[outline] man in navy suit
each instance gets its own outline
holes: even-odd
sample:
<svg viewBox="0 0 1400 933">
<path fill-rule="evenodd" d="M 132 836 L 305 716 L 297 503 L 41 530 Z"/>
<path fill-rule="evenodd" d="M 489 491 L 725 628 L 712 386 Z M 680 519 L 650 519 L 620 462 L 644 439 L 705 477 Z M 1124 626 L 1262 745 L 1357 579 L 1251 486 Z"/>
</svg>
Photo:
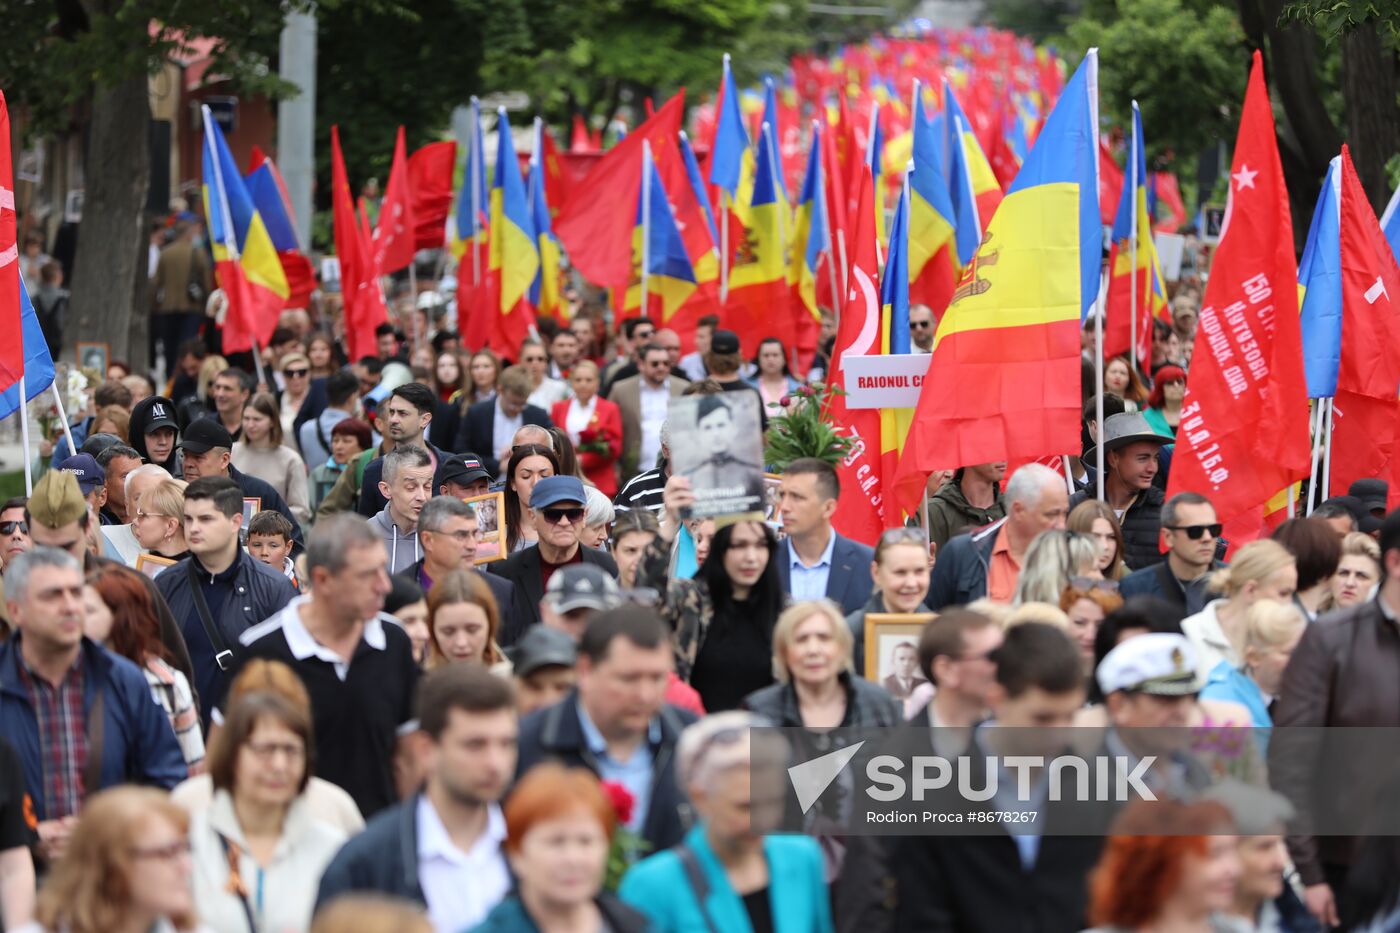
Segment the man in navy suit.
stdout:
<svg viewBox="0 0 1400 933">
<path fill-rule="evenodd" d="M 498 476 L 509 460 L 512 440 L 517 430 L 527 424 L 548 428 L 553 425 L 546 411 L 527 402 L 531 387 L 528 373 L 519 365 L 507 368 L 501 375 L 496 396 L 470 406 L 464 415 L 456 435 L 456 446 L 459 451 L 470 451 L 476 454 L 493 478 Z"/>
<path fill-rule="evenodd" d="M 780 484 L 778 509 L 785 535 L 777 554 L 780 583 L 795 601 L 827 597 L 848 614 L 862 608 L 869 599 L 872 587 L 871 567 L 874 549 L 836 534 L 830 523 L 840 497 L 840 484 L 834 467 L 820 459 L 802 458 L 792 462 L 783 473 Z"/>
</svg>

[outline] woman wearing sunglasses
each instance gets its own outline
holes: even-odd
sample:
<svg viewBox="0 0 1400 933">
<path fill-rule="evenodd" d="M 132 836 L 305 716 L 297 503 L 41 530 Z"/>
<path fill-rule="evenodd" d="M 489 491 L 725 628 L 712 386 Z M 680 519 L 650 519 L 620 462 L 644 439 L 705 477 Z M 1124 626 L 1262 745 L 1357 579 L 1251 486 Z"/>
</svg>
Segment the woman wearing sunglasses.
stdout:
<svg viewBox="0 0 1400 933">
<path fill-rule="evenodd" d="M 750 713 L 732 712 L 708 716 L 684 730 L 677 747 L 676 778 L 686 790 L 698 820 L 679 846 L 644 859 L 627 872 L 618 891 L 623 900 L 648 915 L 657 931 L 783 931 L 787 933 L 831 933 L 834 927 L 820 848 L 815 840 L 805 835 L 766 834 L 781 821 L 782 796 L 758 802 L 750 788 L 786 783 L 786 757 L 777 752 L 774 743 L 751 743 L 751 729 L 768 724 Z"/>
<path fill-rule="evenodd" d="M 1298 576 L 1294 557 L 1284 546 L 1273 540 L 1258 540 L 1244 545 L 1236 551 L 1231 565 L 1215 572 L 1210 579 L 1209 590 L 1224 593 L 1223 598 L 1212 600 L 1201 612 L 1182 620 L 1182 630 L 1196 648 L 1200 676 L 1208 677 L 1212 669 L 1224 659 L 1237 669 L 1243 665 L 1247 630 L 1246 615 L 1250 607 L 1263 598 L 1291 603 L 1297 584 Z"/>
<path fill-rule="evenodd" d="M 668 519 L 644 553 L 636 585 L 665 594 L 659 610 L 676 634 L 676 673 L 699 693 L 706 711 L 734 709 L 751 693 L 774 682 L 771 657 L 773 629 L 786 601 L 774 558 L 778 543 L 775 534 L 763 521 L 735 521 L 717 530 L 707 556 L 691 579 L 668 579 L 671 547 L 681 523 L 681 513 L 695 503 L 691 480 L 677 474 L 668 479 L 662 496 Z"/>
<path fill-rule="evenodd" d="M 288 446 L 295 450 L 297 446 L 295 426 L 296 419 L 309 393 L 311 378 L 311 365 L 308 357 L 298 351 L 284 356 L 280 364 L 283 388 L 280 398 L 280 409 L 279 418 Z"/>
</svg>

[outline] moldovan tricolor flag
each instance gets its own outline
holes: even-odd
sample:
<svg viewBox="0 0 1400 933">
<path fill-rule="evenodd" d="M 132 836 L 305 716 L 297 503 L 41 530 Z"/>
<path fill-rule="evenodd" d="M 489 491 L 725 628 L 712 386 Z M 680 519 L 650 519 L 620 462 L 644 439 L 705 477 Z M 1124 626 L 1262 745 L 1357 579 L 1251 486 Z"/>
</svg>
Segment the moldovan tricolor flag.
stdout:
<svg viewBox="0 0 1400 933">
<path fill-rule="evenodd" d="M 1346 146 L 1342 146 L 1340 168 L 1340 254 L 1342 311 L 1341 350 L 1333 417 L 1331 486 L 1328 495 L 1343 495 L 1354 479 L 1391 477 L 1397 416 L 1400 412 L 1400 307 L 1400 269 L 1363 190 Z"/>
<path fill-rule="evenodd" d="M 245 185 L 222 134 L 207 106 L 202 108 L 204 127 L 203 164 L 203 200 L 218 282 L 229 303 L 222 331 L 224 351 L 232 352 L 254 350 L 268 343 L 290 291 L 278 254 Z"/>
<path fill-rule="evenodd" d="M 1109 267 L 1111 271 L 1105 303 L 1106 309 L 1103 338 L 1105 359 L 1127 354 L 1134 335 L 1132 322 L 1135 309 L 1136 316 L 1137 359 L 1141 370 L 1147 371 L 1151 358 L 1152 320 L 1165 310 L 1167 304 L 1162 275 L 1156 254 L 1147 202 L 1147 181 L 1142 126 L 1138 105 L 1132 102 L 1133 134 L 1130 146 L 1127 178 L 1123 186 L 1113 228 Z M 1135 306 L 1133 298 L 1134 285 L 1137 293 Z"/>
<path fill-rule="evenodd" d="M 966 265 L 978 247 L 1003 197 L 1002 190 L 975 134 L 973 127 L 959 103 L 946 77 L 944 83 L 946 131 L 948 135 L 950 193 L 956 217 L 956 235 L 960 264 Z"/>
<path fill-rule="evenodd" d="M 778 186 L 770 126 L 764 124 L 758 146 L 755 175 L 749 199 L 738 206 L 734 214 L 742 224 L 742 235 L 734 250 L 733 265 L 730 272 L 725 321 L 739 337 L 744 355 L 749 358 L 756 354 L 758 342 L 771 334 L 775 323 L 789 323 L 789 292 L 785 259 L 787 227 L 790 223 L 788 208 Z"/>
<path fill-rule="evenodd" d="M 909 249 L 909 301 L 930 307 L 936 320 L 943 314 L 952 296 L 958 275 L 953 207 L 943 170 L 936 129 L 920 98 L 920 84 L 915 82 L 912 157 L 914 169 L 910 179 Z"/>
<path fill-rule="evenodd" d="M 878 353 L 881 349 L 880 334 L 881 307 L 878 286 L 878 249 L 874 218 L 874 181 L 868 166 L 857 179 L 858 198 L 852 231 L 852 260 L 849 272 L 850 288 L 840 317 L 829 384 L 839 390 L 831 395 L 827 419 L 856 441 L 851 453 L 836 466 L 842 492 L 831 524 L 841 534 L 873 547 L 886 526 L 887 491 L 882 481 L 881 420 L 878 409 L 847 409 L 844 392 L 847 384 L 844 361 L 852 356 Z"/>
<path fill-rule="evenodd" d="M 1097 50 L 1091 48 L 1052 111 L 1028 159 L 996 211 L 976 253 L 964 270 L 951 303 L 939 323 L 931 361 L 896 479 L 898 501 L 908 513 L 917 509 L 930 471 L 987 462 L 1035 458 L 1078 449 L 1080 441 L 1080 332 L 1082 319 L 1096 299 L 1100 278 L 1102 236 L 1099 221 L 1097 165 Z"/>
<path fill-rule="evenodd" d="M 562 320 L 566 319 L 567 311 L 561 299 L 562 286 L 561 249 L 552 229 L 552 213 L 545 164 L 552 151 L 544 141 L 550 138 L 541 118 L 536 117 L 534 126 L 535 144 L 530 162 L 527 186 L 527 201 L 534 228 L 539 257 L 539 269 L 529 291 L 529 300 L 539 314 Z"/>
<path fill-rule="evenodd" d="M 534 315 L 528 305 L 528 292 L 541 266 L 538 247 L 514 148 L 506 110 L 502 106 L 498 111 L 495 175 L 490 195 L 490 225 L 489 263 L 492 287 L 498 290 L 499 297 L 494 308 L 479 308 L 476 313 L 490 318 L 489 334 L 485 331 L 482 321 L 473 321 L 472 333 L 486 336 L 485 346 L 508 358 L 517 353 L 521 343 L 534 325 Z M 479 346 L 469 339 L 468 346 Z"/>
<path fill-rule="evenodd" d="M 650 144 L 643 142 L 642 176 L 635 216 L 633 251 L 636 268 L 635 280 L 627 289 L 625 308 L 658 322 L 661 327 L 669 326 L 671 319 L 697 288 L 695 275 L 664 187 L 652 157 Z"/>
<path fill-rule="evenodd" d="M 1209 497 L 1232 545 L 1254 540 L 1262 533 L 1264 506 L 1275 494 L 1308 475 L 1310 453 L 1307 404 L 1298 311 L 1297 268 L 1294 257 L 1291 218 L 1260 54 L 1255 52 L 1234 153 L 1224 226 L 1203 300 L 1167 495 L 1191 490 Z"/>
<path fill-rule="evenodd" d="M 292 211 L 283 180 L 273 160 L 254 147 L 251 172 L 244 178 L 248 193 L 268 232 L 288 283 L 289 292 L 284 308 L 307 308 L 316 285 L 316 279 L 310 261 L 302 251 L 295 229 Z"/>
</svg>

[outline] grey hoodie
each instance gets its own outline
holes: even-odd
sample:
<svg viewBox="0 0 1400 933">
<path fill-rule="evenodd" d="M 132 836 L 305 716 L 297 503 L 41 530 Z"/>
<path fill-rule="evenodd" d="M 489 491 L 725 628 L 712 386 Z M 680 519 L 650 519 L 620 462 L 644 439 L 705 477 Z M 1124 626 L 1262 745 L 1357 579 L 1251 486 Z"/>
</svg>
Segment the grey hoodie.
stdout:
<svg viewBox="0 0 1400 933">
<path fill-rule="evenodd" d="M 408 533 L 401 532 L 393 521 L 387 506 L 369 520 L 370 525 L 380 536 L 384 543 L 389 556 L 388 572 L 392 575 L 410 567 L 423 557 L 416 529 Z"/>
</svg>

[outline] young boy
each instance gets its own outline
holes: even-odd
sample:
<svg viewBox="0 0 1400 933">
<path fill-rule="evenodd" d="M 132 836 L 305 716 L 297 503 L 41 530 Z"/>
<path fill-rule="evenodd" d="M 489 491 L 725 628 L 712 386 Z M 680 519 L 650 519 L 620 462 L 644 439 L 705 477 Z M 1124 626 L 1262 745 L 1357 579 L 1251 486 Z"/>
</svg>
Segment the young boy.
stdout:
<svg viewBox="0 0 1400 933">
<path fill-rule="evenodd" d="M 292 527 L 289 519 L 277 511 L 266 510 L 256 513 L 249 524 L 246 547 L 249 554 L 255 559 L 281 571 L 300 592 L 301 587 L 291 555 L 292 545 L 291 541 Z"/>
</svg>

